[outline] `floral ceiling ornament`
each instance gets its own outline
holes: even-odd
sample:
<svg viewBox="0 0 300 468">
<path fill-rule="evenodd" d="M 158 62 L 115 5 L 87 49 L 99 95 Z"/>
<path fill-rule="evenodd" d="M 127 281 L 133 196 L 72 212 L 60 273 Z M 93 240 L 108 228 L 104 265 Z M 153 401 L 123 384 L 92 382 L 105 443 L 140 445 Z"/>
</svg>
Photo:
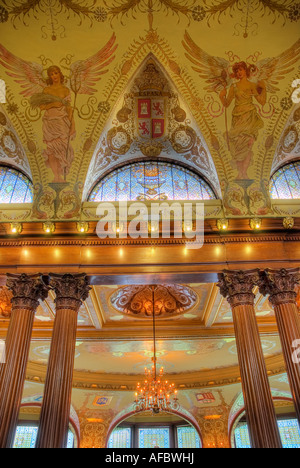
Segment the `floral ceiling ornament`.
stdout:
<svg viewBox="0 0 300 468">
<path fill-rule="evenodd" d="M 277 20 L 282 20 L 284 26 L 288 21 L 293 22 L 300 20 L 300 3 L 297 3 L 293 0 L 204 0 L 205 8 L 203 8 L 202 19 L 206 18 L 208 27 L 211 27 L 211 22 L 216 21 L 219 23 L 228 16 L 233 17 L 234 14 L 240 15 L 240 21 L 235 24 L 234 31 L 234 35 L 239 36 L 242 31 L 244 39 L 248 37 L 249 33 L 256 34 L 259 26 L 257 22 L 253 19 L 255 14 L 257 18 L 269 17 L 273 25 Z"/>
<path fill-rule="evenodd" d="M 189 286 L 164 284 L 166 285 L 157 285 L 153 286 L 149 285 L 136 285 L 123 287 L 119 289 L 111 296 L 110 301 L 113 307 L 120 313 L 134 317 L 141 318 L 151 318 L 153 315 L 153 292 L 152 288 L 154 287 L 154 309 L 156 318 L 164 318 L 173 317 L 185 313 L 196 305 L 198 300 L 198 296 Z"/>
<path fill-rule="evenodd" d="M 121 24 L 124 25 L 123 20 L 124 17 L 128 17 L 130 13 L 135 20 L 138 12 L 145 14 L 147 14 L 149 23 L 149 30 L 153 31 L 154 14 L 162 11 L 167 14 L 170 12 L 178 17 L 178 23 L 180 20 L 180 16 L 185 16 L 189 21 L 193 20 L 198 22 L 204 20 L 206 13 L 204 8 L 196 4 L 196 0 L 112 0 L 109 2 L 104 1 L 106 8 L 106 12 L 111 22 L 116 19 L 121 19 Z"/>
<path fill-rule="evenodd" d="M 19 0 L 0 0 L 0 23 L 6 23 L 10 18 L 14 28 L 17 28 L 17 21 L 22 22 L 24 26 L 29 26 L 30 18 L 34 21 L 38 20 L 38 15 L 45 15 L 49 18 L 46 25 L 41 28 L 44 39 L 48 37 L 49 32 L 53 41 L 57 40 L 58 36 L 61 38 L 65 38 L 65 27 L 57 19 L 58 14 L 64 14 L 66 19 L 70 19 L 71 16 L 78 18 L 79 26 L 87 18 L 90 22 L 91 27 L 94 20 L 99 21 L 99 13 L 97 8 L 95 9 L 96 0 L 25 0 L 22 2 Z"/>
</svg>

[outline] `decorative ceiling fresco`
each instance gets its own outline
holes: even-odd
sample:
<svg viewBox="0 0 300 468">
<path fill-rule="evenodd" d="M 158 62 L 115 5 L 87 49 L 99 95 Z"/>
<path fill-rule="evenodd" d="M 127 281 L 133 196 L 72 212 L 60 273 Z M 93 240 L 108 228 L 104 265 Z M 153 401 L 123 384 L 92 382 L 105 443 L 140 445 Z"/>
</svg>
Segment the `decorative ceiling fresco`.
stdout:
<svg viewBox="0 0 300 468">
<path fill-rule="evenodd" d="M 224 338 L 216 340 L 205 339 L 191 340 L 157 340 L 157 352 L 158 366 L 163 368 L 168 376 L 176 374 L 180 375 L 183 380 L 185 374 L 201 372 L 210 370 L 212 372 L 222 368 L 238 367 L 238 359 L 236 346 L 234 338 Z M 109 341 L 77 342 L 75 354 L 75 371 L 87 373 L 105 374 L 122 375 L 125 383 L 126 377 L 134 375 L 141 376 L 144 372 L 145 367 L 150 368 L 152 364 L 153 344 L 152 340 L 138 341 L 133 340 L 129 341 L 118 340 L 120 341 Z M 50 349 L 49 342 L 33 341 L 31 345 L 30 362 L 47 365 Z M 279 336 L 262 337 L 262 344 L 265 358 L 281 354 L 281 346 Z"/>
<path fill-rule="evenodd" d="M 300 50 L 299 31 L 300 10 L 298 2 L 287 0 L 231 0 L 182 1 L 146 0 L 133 1 L 113 0 L 0 0 L 0 78 L 6 83 L 6 103 L 2 104 L 0 112 L 0 157 L 2 162 L 15 166 L 32 178 L 34 189 L 33 205 L 19 209 L 19 219 L 34 221 L 51 218 L 65 220 L 91 219 L 95 214 L 84 205 L 95 183 L 114 168 L 122 166 L 127 160 L 173 160 L 200 174 L 211 183 L 223 206 L 216 216 L 268 216 L 279 215 L 269 197 L 269 182 L 272 170 L 287 157 L 296 158 L 299 148 L 299 106 L 292 101 L 292 82 L 299 77 Z M 143 114 L 141 106 L 147 103 L 152 106 L 152 115 Z"/>
<path fill-rule="evenodd" d="M 204 201 L 211 218 L 300 215 L 300 208 L 294 204 L 288 207 L 270 199 L 269 180 L 274 171 L 283 164 L 299 158 L 300 106 L 292 101 L 292 82 L 300 77 L 300 2 L 291 0 L 0 0 L 0 80 L 5 81 L 6 99 L 0 106 L 0 164 L 13 166 L 33 181 L 33 203 L 0 209 L 0 221 L 95 221 L 97 203 L 90 202 L 89 197 L 97 183 L 112 172 L 136 162 L 174 163 L 201 177 L 210 184 L 217 200 Z M 181 284 L 168 289 L 164 284 L 154 301 L 157 320 L 157 360 L 177 384 L 180 405 L 197 420 L 203 432 L 206 446 L 226 446 L 229 419 L 242 407 L 240 376 L 231 310 L 215 284 Z M 89 298 L 79 310 L 72 402 L 78 415 L 83 447 L 104 446 L 109 426 L 119 413 L 131 407 L 137 379 L 152 362 L 153 349 L 151 313 L 153 304 L 145 287 L 94 285 Z M 39 307 L 35 317 L 23 402 L 41 403 L 55 313 L 55 296 L 51 294 Z M 256 312 L 273 395 L 290 398 L 290 393 L 275 318 L 267 299 L 256 294 Z M 8 291 L 0 287 L 0 339 L 6 336 L 10 313 Z"/>
<path fill-rule="evenodd" d="M 148 286 L 94 286 L 88 299 L 79 310 L 74 372 L 86 376 L 77 378 L 90 380 L 115 379 L 122 374 L 122 382 L 132 386 L 130 376 L 139 376 L 143 374 L 144 368 L 151 365 L 153 354 L 153 298 L 156 320 L 156 353 L 159 365 L 164 367 L 166 374 L 176 375 L 182 384 L 187 380 L 191 386 L 199 379 L 220 380 L 229 384 L 231 380 L 239 378 L 238 359 L 231 313 L 229 305 L 221 296 L 215 284 L 200 284 L 178 285 L 163 284 Z M 55 313 L 55 295 L 51 290 L 49 296 L 38 308 L 35 318 L 29 361 L 29 367 L 34 366 L 32 371 L 44 375 L 48 359 Z M 258 293 L 256 299 L 256 310 L 258 323 L 261 328 L 261 338 L 264 354 L 272 373 L 282 373 L 283 358 L 280 340 L 277 332 L 275 317 L 267 300 Z M 3 287 L 0 292 L 1 322 L 0 331 L 4 337 L 10 314 L 7 305 L 8 291 Z"/>
</svg>

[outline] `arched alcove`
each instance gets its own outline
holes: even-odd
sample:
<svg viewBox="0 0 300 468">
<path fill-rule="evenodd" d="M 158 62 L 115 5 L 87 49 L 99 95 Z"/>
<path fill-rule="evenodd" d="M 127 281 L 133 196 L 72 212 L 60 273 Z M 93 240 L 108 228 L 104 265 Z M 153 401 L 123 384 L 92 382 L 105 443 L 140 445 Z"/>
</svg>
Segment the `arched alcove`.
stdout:
<svg viewBox="0 0 300 468">
<path fill-rule="evenodd" d="M 300 160 L 299 159 L 288 163 L 278 168 L 271 178 L 270 185 L 270 195 L 272 199 L 287 200 L 292 200 L 300 198 Z"/>
<path fill-rule="evenodd" d="M 99 202 L 104 201 L 127 201 L 168 200 L 209 200 L 217 198 L 209 184 L 197 174 L 190 171 L 177 164 L 154 161 L 144 161 L 137 163 L 132 163 L 114 171 L 98 182 L 93 189 L 89 197 L 89 201 Z"/>
<path fill-rule="evenodd" d="M 33 200 L 33 187 L 32 183 L 27 176 L 26 176 L 21 172 L 11 167 L 2 165 L 0 163 L 0 204 L 12 204 L 31 203 Z"/>
<path fill-rule="evenodd" d="M 0 165 L 7 165 L 18 171 L 19 171 L 32 180 L 32 172 L 26 151 L 13 124 L 5 111 L 4 106 L 0 106 Z M 13 116 L 17 110 L 17 106 L 12 104 L 7 107 Z"/>
<path fill-rule="evenodd" d="M 147 427 L 145 425 L 167 427 L 173 426 L 178 427 L 184 424 L 187 425 L 195 430 L 198 437 L 199 437 L 200 447 L 203 447 L 201 433 L 199 425 L 196 419 L 186 410 L 180 407 L 176 410 L 169 410 L 168 412 L 158 415 L 153 416 L 151 412 L 136 411 L 134 405 L 131 406 L 120 413 L 119 413 L 111 423 L 108 430 L 105 447 L 108 447 L 111 435 L 116 428 L 128 421 L 134 421 L 138 423 L 138 427 Z"/>
<path fill-rule="evenodd" d="M 251 444 L 248 431 L 244 404 L 242 395 L 240 395 L 232 409 L 229 421 L 229 437 L 231 448 L 246 448 L 246 444 L 251 449 L 250 443 Z M 298 424 L 299 430 L 298 443 L 300 447 L 300 428 L 297 420 L 294 406 L 292 398 L 281 396 L 273 396 L 273 400 L 281 436 L 284 448 L 294 448 L 289 446 L 287 438 L 285 435 L 290 425 L 292 431 L 295 435 Z M 292 439 L 290 444 L 293 445 Z"/>
<path fill-rule="evenodd" d="M 39 402 L 32 401 L 32 398 L 28 398 L 23 401 L 20 407 L 19 418 L 13 448 L 34 448 L 34 444 L 37 434 L 40 415 L 42 404 Z M 68 439 L 68 448 L 80 448 L 80 426 L 77 414 L 73 407 L 71 405 Z M 41 397 L 36 396 L 34 400 L 40 400 Z"/>
<path fill-rule="evenodd" d="M 162 66 L 153 54 L 149 54 L 130 81 L 115 105 L 100 136 L 90 163 L 83 192 L 83 200 L 86 201 L 96 183 L 108 174 L 121 166 L 134 162 L 155 160 L 175 164 L 180 164 L 209 180 L 216 197 L 221 199 L 221 189 L 216 168 L 208 146 L 189 108 Z"/>
<path fill-rule="evenodd" d="M 274 156 L 272 163 L 271 176 L 280 168 L 300 158 L 300 136 L 299 132 L 300 112 L 300 104 L 294 107 L 281 134 Z"/>
</svg>

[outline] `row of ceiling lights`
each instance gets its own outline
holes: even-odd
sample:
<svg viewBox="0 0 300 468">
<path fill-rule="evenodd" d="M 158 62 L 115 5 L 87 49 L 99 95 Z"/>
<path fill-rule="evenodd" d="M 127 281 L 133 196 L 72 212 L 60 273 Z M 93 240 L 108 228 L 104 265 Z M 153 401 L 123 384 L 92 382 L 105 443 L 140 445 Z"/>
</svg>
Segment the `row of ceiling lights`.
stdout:
<svg viewBox="0 0 300 468">
<path fill-rule="evenodd" d="M 251 218 L 249 222 L 249 226 L 253 231 L 257 231 L 261 229 L 262 225 L 262 219 L 258 218 Z M 54 222 L 43 222 L 43 231 L 47 234 L 54 234 L 56 227 Z M 229 226 L 229 220 L 225 218 L 223 219 L 217 219 L 217 227 L 219 231 L 224 231 L 228 230 Z M 83 234 L 87 233 L 89 229 L 89 222 L 77 222 L 76 226 L 78 233 Z M 23 226 L 22 223 L 11 223 L 11 233 L 15 235 L 21 234 L 23 230 Z M 288 217 L 283 219 L 283 227 L 286 229 L 292 229 L 295 224 L 294 217 Z M 120 234 L 124 231 L 125 227 L 124 223 L 112 223 L 112 229 L 116 234 Z M 149 223 L 149 228 L 148 226 L 149 233 L 159 232 L 159 225 L 158 221 L 153 223 Z M 193 230 L 193 223 L 182 224 L 184 232 L 188 232 Z"/>
</svg>

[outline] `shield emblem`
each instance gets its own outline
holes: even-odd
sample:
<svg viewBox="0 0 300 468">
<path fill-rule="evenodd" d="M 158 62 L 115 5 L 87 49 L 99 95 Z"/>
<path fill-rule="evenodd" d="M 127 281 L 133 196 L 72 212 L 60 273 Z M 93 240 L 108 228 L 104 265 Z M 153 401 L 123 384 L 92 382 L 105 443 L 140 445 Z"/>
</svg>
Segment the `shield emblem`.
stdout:
<svg viewBox="0 0 300 468">
<path fill-rule="evenodd" d="M 165 131 L 165 103 L 164 98 L 138 98 L 138 132 L 140 136 L 145 139 L 155 139 L 160 138 L 164 135 Z"/>
</svg>

